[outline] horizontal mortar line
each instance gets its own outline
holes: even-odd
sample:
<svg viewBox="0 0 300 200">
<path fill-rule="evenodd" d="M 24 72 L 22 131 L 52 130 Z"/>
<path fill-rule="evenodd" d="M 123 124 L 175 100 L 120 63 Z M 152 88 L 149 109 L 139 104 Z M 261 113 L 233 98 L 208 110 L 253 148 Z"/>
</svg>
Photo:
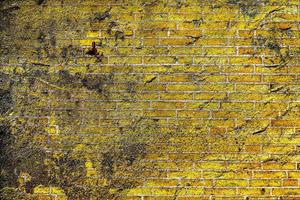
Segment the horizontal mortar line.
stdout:
<svg viewBox="0 0 300 200">
<path fill-rule="evenodd" d="M 200 173 L 204 172 L 210 172 L 225 173 L 223 174 L 235 172 L 237 173 L 243 171 L 241 170 L 223 170 L 203 169 L 199 168 L 199 170 L 194 170 L 196 169 L 190 170 L 192 169 L 183 171 L 177 168 L 153 168 L 155 169 L 154 171 L 166 172 L 170 173 L 175 172 L 179 173 L 182 172 L 182 173 L 189 172 L 196 172 Z M 245 179 L 239 178 L 226 178 L 228 179 L 221 177 L 223 178 L 201 178 L 204 176 L 200 175 L 202 176 L 198 178 L 194 178 L 197 180 L 201 179 L 210 180 L 218 180 L 216 181 L 225 180 L 230 180 L 234 181 L 241 180 L 247 181 L 256 180 L 271 180 L 269 179 L 276 180 L 282 180 L 289 179 L 284 177 L 280 178 L 252 178 L 243 178 Z M 149 169 L 145 168 L 147 169 L 132 170 L 128 170 L 125 172 L 147 172 L 147 171 L 151 172 L 151 169 Z M 135 177 L 127 176 L 115 176 L 117 177 L 127 179 L 131 179 Z M 156 179 L 159 177 L 155 176 L 149 177 L 150 179 L 151 180 Z M 170 177 L 163 177 L 160 179 L 166 180 L 165 178 L 169 178 L 167 180 L 171 180 L 173 179 Z M 187 180 L 191 180 L 191 178 L 189 177 L 182 177 L 182 179 Z M 271 171 L 274 172 L 290 172 L 285 170 L 284 171 L 280 170 L 279 170 L 275 171 Z M 245 171 L 250 172 L 255 172 L 251 170 L 253 169 L 248 169 Z M 270 171 L 261 170 L 258 172 L 270 172 Z M 268 186 L 271 187 L 277 187 L 275 186 Z M 243 187 L 248 187 L 246 186 L 240 186 Z M 176 177 L 172 178 L 174 179 L 176 179 Z M 153 162 L 151 163 L 155 163 L 157 162 Z M 189 163 L 193 163 L 195 162 L 191 162 Z M 95 176 L 93 177 L 97 177 L 99 176 Z M 281 186 L 276 186 L 279 187 Z"/>
<path fill-rule="evenodd" d="M 197 186 L 176 186 L 177 185 L 171 186 L 149 186 L 145 185 L 143 186 L 139 186 L 139 188 L 144 189 L 178 189 L 178 187 L 180 188 L 187 189 L 212 189 L 210 188 L 219 189 L 232 188 L 247 189 L 251 190 L 252 189 L 260 189 L 264 188 L 269 189 L 273 188 L 275 189 L 282 188 L 286 189 L 291 188 L 291 189 L 300 188 L 299 186 L 284 186 L 286 187 L 278 186 L 239 186 L 237 183 L 236 185 L 220 186 L 200 186 L 202 185 Z M 250 179 L 223 179 L 231 182 L 229 181 L 241 180 L 245 181 L 248 180 L 252 180 Z M 186 194 L 180 194 L 177 196 L 186 196 Z M 222 179 L 211 179 L 217 181 Z M 179 179 L 182 180 L 186 180 L 184 179 Z M 243 195 L 245 194 L 241 194 L 239 195 Z M 176 180 L 179 178 L 175 179 Z M 252 196 L 254 195 L 249 195 Z M 264 197 L 266 196 L 265 194 Z M 247 196 L 246 194 L 245 196 Z"/>
<path fill-rule="evenodd" d="M 158 150 L 156 151 L 147 151 L 148 154 L 158 154 L 163 153 L 169 155 L 176 155 L 181 156 L 191 155 L 191 156 L 205 153 L 206 154 L 210 153 L 211 154 L 217 154 L 220 152 L 216 151 L 212 151 L 192 152 L 194 153 L 186 152 L 174 152 L 162 151 Z M 282 154 L 277 153 L 259 152 L 255 152 L 241 151 L 235 150 L 237 151 L 232 151 L 224 153 L 227 155 L 246 155 L 250 156 L 254 155 L 263 156 L 270 155 L 275 156 L 282 156 L 286 154 L 287 153 L 280 153 Z M 63 143 L 58 143 L 52 143 L 54 144 L 66 144 L 64 145 L 72 144 L 76 144 L 74 143 L 66 143 L 68 144 Z M 157 145 L 163 145 L 161 144 L 152 143 L 150 144 Z M 79 143 L 82 144 L 88 145 L 90 144 L 83 143 Z M 145 144 L 146 145 L 149 143 Z M 93 145 L 95 145 L 94 143 Z M 99 145 L 101 145 L 100 143 Z M 186 145 L 188 145 L 187 143 Z M 192 160 L 194 160 L 193 158 Z M 274 163 L 276 163 L 275 161 Z M 268 170 L 267 168 L 266 170 Z"/>
<path fill-rule="evenodd" d="M 231 71 L 226 70 L 226 68 L 221 69 L 218 71 L 210 72 L 206 72 L 205 67 L 202 71 L 196 72 L 175 72 L 177 71 L 171 72 L 118 72 L 88 72 L 84 74 L 87 75 L 112 75 L 110 74 L 117 75 L 126 75 L 127 78 L 129 74 L 130 75 L 139 75 L 138 79 L 142 79 L 145 75 L 152 75 L 156 76 L 167 75 L 174 75 L 174 77 L 177 75 L 189 75 L 198 77 L 213 76 L 234 76 L 239 75 L 244 76 L 242 75 L 249 76 L 257 76 L 255 77 L 262 76 L 291 76 L 295 77 L 300 74 L 300 70 L 299 73 L 289 72 L 291 73 L 281 72 L 238 72 L 234 71 L 230 72 Z M 173 82 L 180 83 L 185 83 L 188 85 L 195 85 L 196 79 L 194 82 L 192 79 L 189 81 L 185 81 L 181 82 L 175 81 L 161 81 L 159 82 L 175 83 Z M 104 83 L 108 85 L 113 85 L 116 83 L 127 83 L 127 80 L 126 82 L 122 82 L 122 81 L 117 82 L 113 81 L 115 82 L 110 82 Z M 140 83 L 144 84 L 146 82 L 142 80 L 135 80 L 134 83 Z M 51 74 L 55 75 L 59 75 L 59 72 L 55 72 L 51 73 L 47 73 L 46 76 L 48 76 Z M 287 86 L 292 85 L 298 85 L 293 82 L 295 84 L 290 84 Z M 281 84 L 286 84 L 286 82 L 282 82 Z M 155 80 L 153 83 L 157 83 Z M 230 66 L 225 66 L 228 67 L 232 67 Z M 253 81 L 256 82 L 260 82 L 258 81 Z M 216 82 L 211 82 L 214 83 Z"/>
<path fill-rule="evenodd" d="M 92 3 L 88 2 L 87 3 L 83 2 L 77 3 L 64 2 L 64 6 L 68 7 L 69 6 L 73 8 L 77 6 L 82 8 L 83 7 L 88 7 L 86 8 L 97 6 L 107 6 L 108 4 L 106 3 L 100 3 L 96 2 Z M 133 3 L 135 2 L 128 3 L 120 2 L 122 3 L 111 2 L 113 3 L 109 3 L 109 6 L 117 6 L 121 8 L 125 7 L 129 7 L 144 6 L 148 6 L 146 2 L 145 5 L 143 5 L 139 3 Z M 278 3 L 280 2 L 268 3 L 263 3 L 263 7 L 274 6 L 281 6 L 285 7 L 294 6 L 300 5 L 296 3 L 288 1 L 290 2 Z M 212 8 L 210 7 L 216 4 L 212 3 L 206 1 L 204 5 L 202 1 L 202 3 L 188 3 L 189 7 L 196 7 L 198 8 L 200 6 L 204 8 Z M 219 2 L 218 6 L 224 6 L 229 8 L 236 7 L 238 6 L 233 4 L 228 4 Z M 50 5 L 46 4 L 50 7 L 57 7 L 61 8 L 61 3 L 56 3 L 54 2 Z M 29 3 L 22 5 L 25 7 L 29 7 L 36 6 L 36 4 L 34 3 Z M 176 3 L 167 3 L 166 6 L 170 6 L 176 8 L 177 8 L 178 4 Z M 249 6 L 257 6 L 255 3 L 253 4 L 249 4 Z M 188 14 L 194 13 L 192 12 L 188 12 Z M 139 13 L 141 12 L 137 12 L 135 13 Z M 177 13 L 179 12 L 175 12 L 173 13 Z M 199 12 L 195 12 L 198 13 L 199 15 Z"/>
<path fill-rule="evenodd" d="M 217 151 L 212 151 L 208 150 L 210 151 L 189 152 L 170 152 L 166 151 L 146 152 L 149 154 L 158 154 L 163 153 L 170 156 L 175 155 L 179 157 L 181 156 L 185 157 L 183 156 L 192 155 L 190 156 L 196 155 L 203 156 L 200 154 L 213 155 L 211 154 L 222 155 L 229 155 L 234 156 L 232 155 L 239 156 L 250 156 L 254 155 L 263 156 L 269 155 L 276 156 L 283 156 L 287 153 L 259 153 L 259 154 L 256 152 L 238 151 L 239 150 L 222 153 L 221 153 Z M 92 145 L 111 144 L 118 144 L 118 142 L 114 143 L 83 143 L 77 142 L 79 143 L 71 142 L 67 143 L 57 142 L 51 142 L 52 145 L 56 145 L 54 144 L 61 145 L 74 145 L 78 144 L 87 145 Z M 192 158 L 186 158 L 182 159 L 178 158 L 175 158 L 173 159 L 177 161 L 182 160 L 196 160 L 201 161 L 201 159 L 197 158 L 198 159 Z M 167 143 L 162 144 L 154 143 L 142 143 L 145 145 L 151 144 L 154 145 L 167 145 Z M 172 160 L 172 158 L 169 158 L 169 160 Z M 269 171 L 267 168 L 265 171 Z"/>
<path fill-rule="evenodd" d="M 122 64 L 92 64 L 91 62 L 90 67 L 99 67 L 103 66 L 110 67 L 122 67 L 126 66 L 139 67 L 152 67 L 161 66 L 165 67 L 167 66 L 171 68 L 173 66 L 182 66 L 185 64 L 183 63 L 168 63 L 154 64 L 156 63 L 148 64 L 130 64 L 126 63 Z M 242 66 L 246 66 L 250 67 L 251 66 L 264 67 L 267 65 L 265 64 L 252 64 L 250 63 L 246 64 L 240 63 L 240 64 L 216 63 L 208 64 L 210 63 L 194 63 L 187 66 L 198 67 L 207 67 L 211 66 L 216 67 L 216 66 L 221 67 L 237 66 L 241 67 Z M 19 66 L 23 66 L 23 64 L 22 63 L 16 64 L 0 63 L 2 66 L 2 68 L 15 66 L 15 67 Z M 68 66 L 77 67 L 82 67 L 82 64 L 74 64 L 70 65 L 66 65 Z M 295 64 L 291 63 L 288 63 L 284 66 L 288 67 L 291 66 L 291 67 L 295 67 Z M 61 66 L 60 64 L 56 64 L 52 66 Z M 204 56 L 203 58 L 209 58 Z M 225 55 L 224 58 L 227 58 Z M 213 58 L 215 57 L 210 57 Z"/>
<path fill-rule="evenodd" d="M 199 134 L 183 134 L 179 133 L 175 134 L 174 133 L 170 134 L 166 133 L 158 133 L 154 135 L 158 136 L 166 136 L 166 137 L 170 136 L 175 137 L 195 138 L 201 137 L 199 138 L 205 137 L 224 138 L 231 137 L 235 135 L 235 133 L 222 133 L 221 131 L 220 135 L 216 135 L 212 133 L 208 130 L 204 133 L 200 133 L 204 131 L 205 130 L 201 130 L 200 129 Z M 109 134 L 103 133 L 94 133 L 90 131 L 89 132 L 73 133 L 65 133 L 63 132 L 58 135 L 63 137 L 65 136 L 92 137 L 98 136 L 101 137 L 105 137 L 126 136 L 130 136 L 130 134 L 118 133 L 113 133 Z M 276 139 L 285 139 L 287 138 L 292 140 L 296 139 L 300 137 L 299 135 L 289 134 L 282 134 L 284 135 L 278 134 L 272 134 L 272 137 Z M 168 142 L 169 145 L 177 146 L 178 145 L 179 146 L 183 144 L 203 144 L 200 142 L 182 142 L 172 143 Z M 294 143 L 289 143 L 279 142 L 281 143 L 271 145 L 271 148 L 272 147 L 276 146 L 277 147 L 282 147 L 286 145 L 287 144 L 292 144 L 289 146 L 294 146 Z M 152 137 L 153 135 L 154 134 L 149 133 L 145 133 L 143 134 L 139 133 L 135 133 L 135 135 L 137 135 L 141 137 Z M 254 143 L 248 143 L 244 146 L 262 145 L 264 144 Z M 140 125 L 138 130 L 137 128 L 136 131 L 141 129 L 147 127 L 147 124 L 143 125 Z M 119 127 L 126 128 L 130 131 L 132 127 L 130 125 L 128 126 L 121 126 Z M 39 132 L 42 134 L 47 134 L 49 133 L 43 132 Z M 251 129 L 250 131 L 248 126 L 248 133 L 249 132 L 253 132 Z M 116 126 L 112 126 L 111 128 L 116 128 Z M 212 144 L 219 144 L 217 143 L 209 143 Z M 293 137 L 291 139 L 291 136 L 295 136 Z M 250 128 L 254 128 L 255 127 L 250 127 Z M 98 128 L 100 127 L 96 127 L 94 128 Z M 248 135 L 249 137 L 252 135 Z M 242 131 L 246 131 L 247 129 L 245 130 Z"/>
</svg>

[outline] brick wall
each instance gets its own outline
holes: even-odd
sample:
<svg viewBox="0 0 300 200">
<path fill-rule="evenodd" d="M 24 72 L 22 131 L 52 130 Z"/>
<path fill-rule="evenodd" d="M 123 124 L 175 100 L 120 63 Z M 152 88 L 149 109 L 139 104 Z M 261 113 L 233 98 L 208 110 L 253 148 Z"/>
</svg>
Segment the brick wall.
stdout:
<svg viewBox="0 0 300 200">
<path fill-rule="evenodd" d="M 23 198 L 60 199 L 135 199 L 141 200 L 156 199 L 277 199 L 300 199 L 300 160 L 299 156 L 300 108 L 299 100 L 300 68 L 299 64 L 300 46 L 299 30 L 300 4 L 298 0 L 88 0 L 45 0 L 33 1 L 1 0 L 1 58 L 1 127 L 9 126 L 7 133 L 15 138 L 10 146 L 13 150 L 5 160 L 9 164 L 1 167 L 7 171 L 14 169 L 18 176 L 17 186 L 22 193 Z M 4 186 L 17 185 L 7 181 Z"/>
</svg>

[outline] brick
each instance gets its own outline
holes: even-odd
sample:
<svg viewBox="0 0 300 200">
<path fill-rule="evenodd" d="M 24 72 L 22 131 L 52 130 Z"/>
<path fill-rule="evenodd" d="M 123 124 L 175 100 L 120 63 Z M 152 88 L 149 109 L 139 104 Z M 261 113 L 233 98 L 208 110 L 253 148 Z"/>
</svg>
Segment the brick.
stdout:
<svg viewBox="0 0 300 200">
<path fill-rule="evenodd" d="M 163 100 L 192 100 L 193 98 L 193 94 L 187 93 L 181 93 L 178 92 L 174 93 L 161 93 L 160 95 L 160 99 Z"/>
<path fill-rule="evenodd" d="M 300 195 L 300 189 L 298 188 L 283 188 L 285 189 L 279 188 L 275 188 L 272 190 L 272 194 L 275 195 Z"/>
<path fill-rule="evenodd" d="M 259 3 L 253 0 L 244 1 L 144 0 L 124 1 L 106 0 L 98 1 L 92 0 L 36 1 L 22 0 L 13 5 L 11 1 L 2 1 L 0 45 L 0 109 L 1 133 L 15 138 L 12 144 L 3 137 L 4 143 L 14 150 L 14 156 L 4 154 L 11 151 L 4 145 L 0 146 L 4 153 L 2 157 L 10 159 L 2 161 L 4 179 L 12 183 L 3 187 L 18 185 L 23 192 L 25 182 L 33 187 L 33 194 L 24 194 L 19 198 L 54 199 L 158 199 L 162 200 L 181 199 L 231 200 L 236 199 L 295 199 L 299 197 L 300 158 L 298 154 L 300 141 L 298 134 L 300 130 L 299 97 L 300 88 L 299 45 L 299 0 L 265 0 Z M 69 187 L 53 187 L 47 184 L 42 168 Z M 23 166 L 19 177 L 15 180 L 8 176 L 10 168 L 15 168 L 14 163 Z M 97 47 L 92 47 L 94 41 Z"/>
<path fill-rule="evenodd" d="M 273 171 L 260 171 L 262 172 L 257 171 L 255 173 L 254 171 L 254 176 L 252 177 L 257 178 L 266 178 L 270 179 L 279 178 L 284 178 L 286 177 L 286 173 L 284 172 L 277 171 L 279 172 Z"/>
<path fill-rule="evenodd" d="M 261 76 L 257 75 L 231 75 L 233 76 L 229 76 L 228 78 L 230 82 L 261 82 Z"/>
<path fill-rule="evenodd" d="M 151 104 L 151 108 L 156 109 L 184 109 L 185 107 L 185 103 L 181 102 L 152 102 Z"/>
<path fill-rule="evenodd" d="M 272 120 L 271 122 L 272 126 L 279 127 L 299 127 L 300 125 L 300 124 L 299 120 Z"/>
<path fill-rule="evenodd" d="M 178 117 L 183 118 L 208 118 L 210 113 L 206 111 L 178 111 Z"/>
<path fill-rule="evenodd" d="M 172 74 L 168 75 L 160 75 L 159 80 L 161 82 L 188 82 L 190 78 L 190 76 L 185 74 Z"/>
</svg>

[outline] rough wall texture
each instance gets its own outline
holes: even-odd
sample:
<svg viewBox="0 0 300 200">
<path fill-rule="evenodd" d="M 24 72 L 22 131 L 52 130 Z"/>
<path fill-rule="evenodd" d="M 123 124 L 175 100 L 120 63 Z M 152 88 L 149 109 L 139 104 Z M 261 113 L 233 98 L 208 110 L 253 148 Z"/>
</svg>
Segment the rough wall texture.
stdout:
<svg viewBox="0 0 300 200">
<path fill-rule="evenodd" d="M 134 200 L 163 199 L 245 199 L 300 199 L 300 136 L 300 59 L 300 36 L 300 0 L 35 0 L 2 0 L 0 14 L 0 90 L 1 178 L 1 199 L 130 199 Z"/>
</svg>

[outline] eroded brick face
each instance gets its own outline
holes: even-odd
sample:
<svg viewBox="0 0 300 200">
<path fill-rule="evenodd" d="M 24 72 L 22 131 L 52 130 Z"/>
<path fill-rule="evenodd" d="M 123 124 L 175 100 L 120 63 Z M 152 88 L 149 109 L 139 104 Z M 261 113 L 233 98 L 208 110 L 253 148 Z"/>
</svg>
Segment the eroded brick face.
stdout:
<svg viewBox="0 0 300 200">
<path fill-rule="evenodd" d="M 174 200 L 191 199 L 266 199 L 271 200 L 300 199 L 300 160 L 299 156 L 300 144 L 299 136 L 300 128 L 300 75 L 299 0 L 124 0 L 2 0 L 0 15 L 0 84 L 1 182 L 1 199 L 122 199 L 127 200 L 170 199 Z"/>
</svg>

